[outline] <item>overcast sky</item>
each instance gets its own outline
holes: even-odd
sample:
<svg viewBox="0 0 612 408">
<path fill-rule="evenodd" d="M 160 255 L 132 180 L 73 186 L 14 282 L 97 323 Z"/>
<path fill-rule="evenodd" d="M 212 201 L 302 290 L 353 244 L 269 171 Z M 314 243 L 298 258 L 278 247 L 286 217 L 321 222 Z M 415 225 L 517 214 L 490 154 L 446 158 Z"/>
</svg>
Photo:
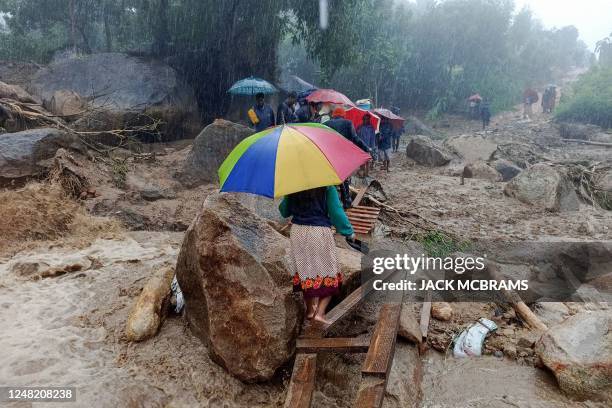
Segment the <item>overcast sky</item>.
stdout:
<svg viewBox="0 0 612 408">
<path fill-rule="evenodd" d="M 515 0 L 516 10 L 520 10 L 524 5 L 528 6 L 547 28 L 558 27 L 569 25 L 574 25 L 579 30 L 580 36 L 592 51 L 597 41 L 609 35 L 612 31 L 612 0 Z"/>
</svg>

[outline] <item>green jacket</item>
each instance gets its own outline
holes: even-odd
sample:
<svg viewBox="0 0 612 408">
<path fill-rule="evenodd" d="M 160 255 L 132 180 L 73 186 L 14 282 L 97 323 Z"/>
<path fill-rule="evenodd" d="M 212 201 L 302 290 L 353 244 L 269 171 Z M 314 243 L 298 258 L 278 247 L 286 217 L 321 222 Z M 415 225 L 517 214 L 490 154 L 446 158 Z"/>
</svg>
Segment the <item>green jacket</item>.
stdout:
<svg viewBox="0 0 612 408">
<path fill-rule="evenodd" d="M 344 236 L 349 236 L 353 234 L 353 228 L 342 206 L 336 187 L 332 186 L 328 186 L 326 189 L 325 201 L 327 209 L 327 218 L 319 216 L 319 218 L 326 218 L 324 223 L 314 222 L 313 223 L 305 222 L 304 225 L 330 225 L 330 223 L 335 227 L 337 232 Z M 285 195 L 279 206 L 279 211 L 283 217 L 287 218 L 296 215 L 291 213 L 288 197 Z M 293 221 L 297 224 L 300 224 L 297 219 Z M 311 218 L 316 220 L 316 215 Z M 318 212 L 321 214 L 322 210 Z M 323 203 L 319 206 L 322 207 Z"/>
</svg>

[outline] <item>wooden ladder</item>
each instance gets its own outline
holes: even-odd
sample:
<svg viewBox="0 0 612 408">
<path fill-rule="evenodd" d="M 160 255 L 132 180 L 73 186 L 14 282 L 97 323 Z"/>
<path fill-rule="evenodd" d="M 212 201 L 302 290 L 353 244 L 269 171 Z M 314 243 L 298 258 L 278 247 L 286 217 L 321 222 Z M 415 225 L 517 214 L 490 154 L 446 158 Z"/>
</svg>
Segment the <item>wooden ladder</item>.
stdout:
<svg viewBox="0 0 612 408">
<path fill-rule="evenodd" d="M 296 357 L 284 408 L 310 408 L 315 385 L 316 363 L 318 351 L 331 351 L 347 353 L 367 353 L 362 369 L 362 379 L 356 402 L 357 408 L 377 408 L 381 406 L 386 386 L 387 379 L 393 358 L 401 308 L 401 303 L 395 304 L 386 304 L 382 306 L 374 332 L 370 339 L 358 338 L 328 338 L 324 337 L 340 320 L 350 314 L 373 289 L 372 280 L 377 279 L 386 280 L 396 272 L 390 271 L 383 275 L 373 278 L 355 290 L 327 314 L 327 319 L 331 322 L 327 325 L 314 323 L 305 328 L 303 335 L 298 338 L 296 346 Z"/>
</svg>

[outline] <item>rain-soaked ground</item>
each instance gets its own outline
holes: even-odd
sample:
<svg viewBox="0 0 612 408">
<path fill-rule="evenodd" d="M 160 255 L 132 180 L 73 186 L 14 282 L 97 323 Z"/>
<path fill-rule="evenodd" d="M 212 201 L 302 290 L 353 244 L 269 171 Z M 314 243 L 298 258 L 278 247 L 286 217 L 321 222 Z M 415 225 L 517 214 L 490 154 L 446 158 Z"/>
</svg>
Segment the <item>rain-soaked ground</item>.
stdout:
<svg viewBox="0 0 612 408">
<path fill-rule="evenodd" d="M 61 240 L 29 246 L 28 250 L 5 256 L 0 265 L 0 319 L 3 323 L 0 340 L 0 383 L 13 386 L 45 385 L 78 387 L 77 400 L 66 407 L 154 407 L 161 406 L 184 407 L 199 406 L 222 407 L 279 407 L 283 405 L 288 371 L 269 384 L 245 385 L 210 360 L 206 349 L 189 331 L 181 317 L 168 317 L 157 337 L 142 343 L 128 343 L 123 336 L 128 311 L 152 271 L 175 263 L 183 232 L 122 232 L 112 238 L 95 240 L 90 244 L 75 245 Z M 609 238 L 612 227 L 612 213 L 583 206 L 580 212 L 556 214 L 535 211 L 531 207 L 503 195 L 501 184 L 471 179 L 461 186 L 456 175 L 449 175 L 448 169 L 428 169 L 415 166 L 399 153 L 392 158 L 392 173 L 375 172 L 394 207 L 414 211 L 433 221 L 442 229 L 471 240 L 592 240 Z M 420 360 L 411 345 L 402 344 L 398 348 L 386 407 L 420 406 L 425 407 L 549 407 L 599 406 L 593 403 L 576 403 L 562 395 L 551 375 L 538 368 L 506 359 L 493 357 L 459 360 L 430 349 Z M 359 377 L 360 357 L 330 357 L 319 373 L 315 401 L 321 406 L 351 407 Z M 99 179 L 101 193 L 111 191 L 106 199 L 113 205 L 130 205 L 132 210 L 173 223 L 179 216 L 184 224 L 197 211 L 198 203 L 213 186 L 179 193 L 177 199 L 135 205 L 108 182 Z M 144 163 L 134 171 L 134 175 L 169 173 L 180 159 L 178 150 L 171 160 L 151 165 Z M 511 137 L 512 126 L 529 126 L 511 114 L 496 118 L 492 126 L 507 130 L 489 134 L 498 137 Z M 478 123 L 460 121 L 446 132 L 465 133 Z M 71 272 L 50 277 L 40 278 L 44 271 L 68 267 Z M 57 407 L 63 404 L 49 403 L 33 405 Z M 580 154 L 591 148 L 574 146 Z M 476 317 L 481 309 L 475 309 L 472 314 Z"/>
</svg>

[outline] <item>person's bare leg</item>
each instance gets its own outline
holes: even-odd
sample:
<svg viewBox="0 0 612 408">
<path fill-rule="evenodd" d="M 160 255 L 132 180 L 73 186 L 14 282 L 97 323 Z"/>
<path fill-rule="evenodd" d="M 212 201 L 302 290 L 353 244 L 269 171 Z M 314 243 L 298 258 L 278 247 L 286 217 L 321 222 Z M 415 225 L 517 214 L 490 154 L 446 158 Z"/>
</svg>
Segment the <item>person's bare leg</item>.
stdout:
<svg viewBox="0 0 612 408">
<path fill-rule="evenodd" d="M 319 302 L 319 298 L 317 297 L 312 297 L 314 298 L 309 298 L 305 299 L 307 309 L 306 316 L 308 319 L 312 319 L 315 315 L 317 311 L 317 306 Z"/>
<path fill-rule="evenodd" d="M 331 300 L 331 296 L 330 296 L 323 298 L 319 299 L 318 307 L 317 308 L 316 313 L 313 319 L 320 322 L 327 324 L 329 324 L 329 322 L 326 318 L 326 310 Z"/>
</svg>

